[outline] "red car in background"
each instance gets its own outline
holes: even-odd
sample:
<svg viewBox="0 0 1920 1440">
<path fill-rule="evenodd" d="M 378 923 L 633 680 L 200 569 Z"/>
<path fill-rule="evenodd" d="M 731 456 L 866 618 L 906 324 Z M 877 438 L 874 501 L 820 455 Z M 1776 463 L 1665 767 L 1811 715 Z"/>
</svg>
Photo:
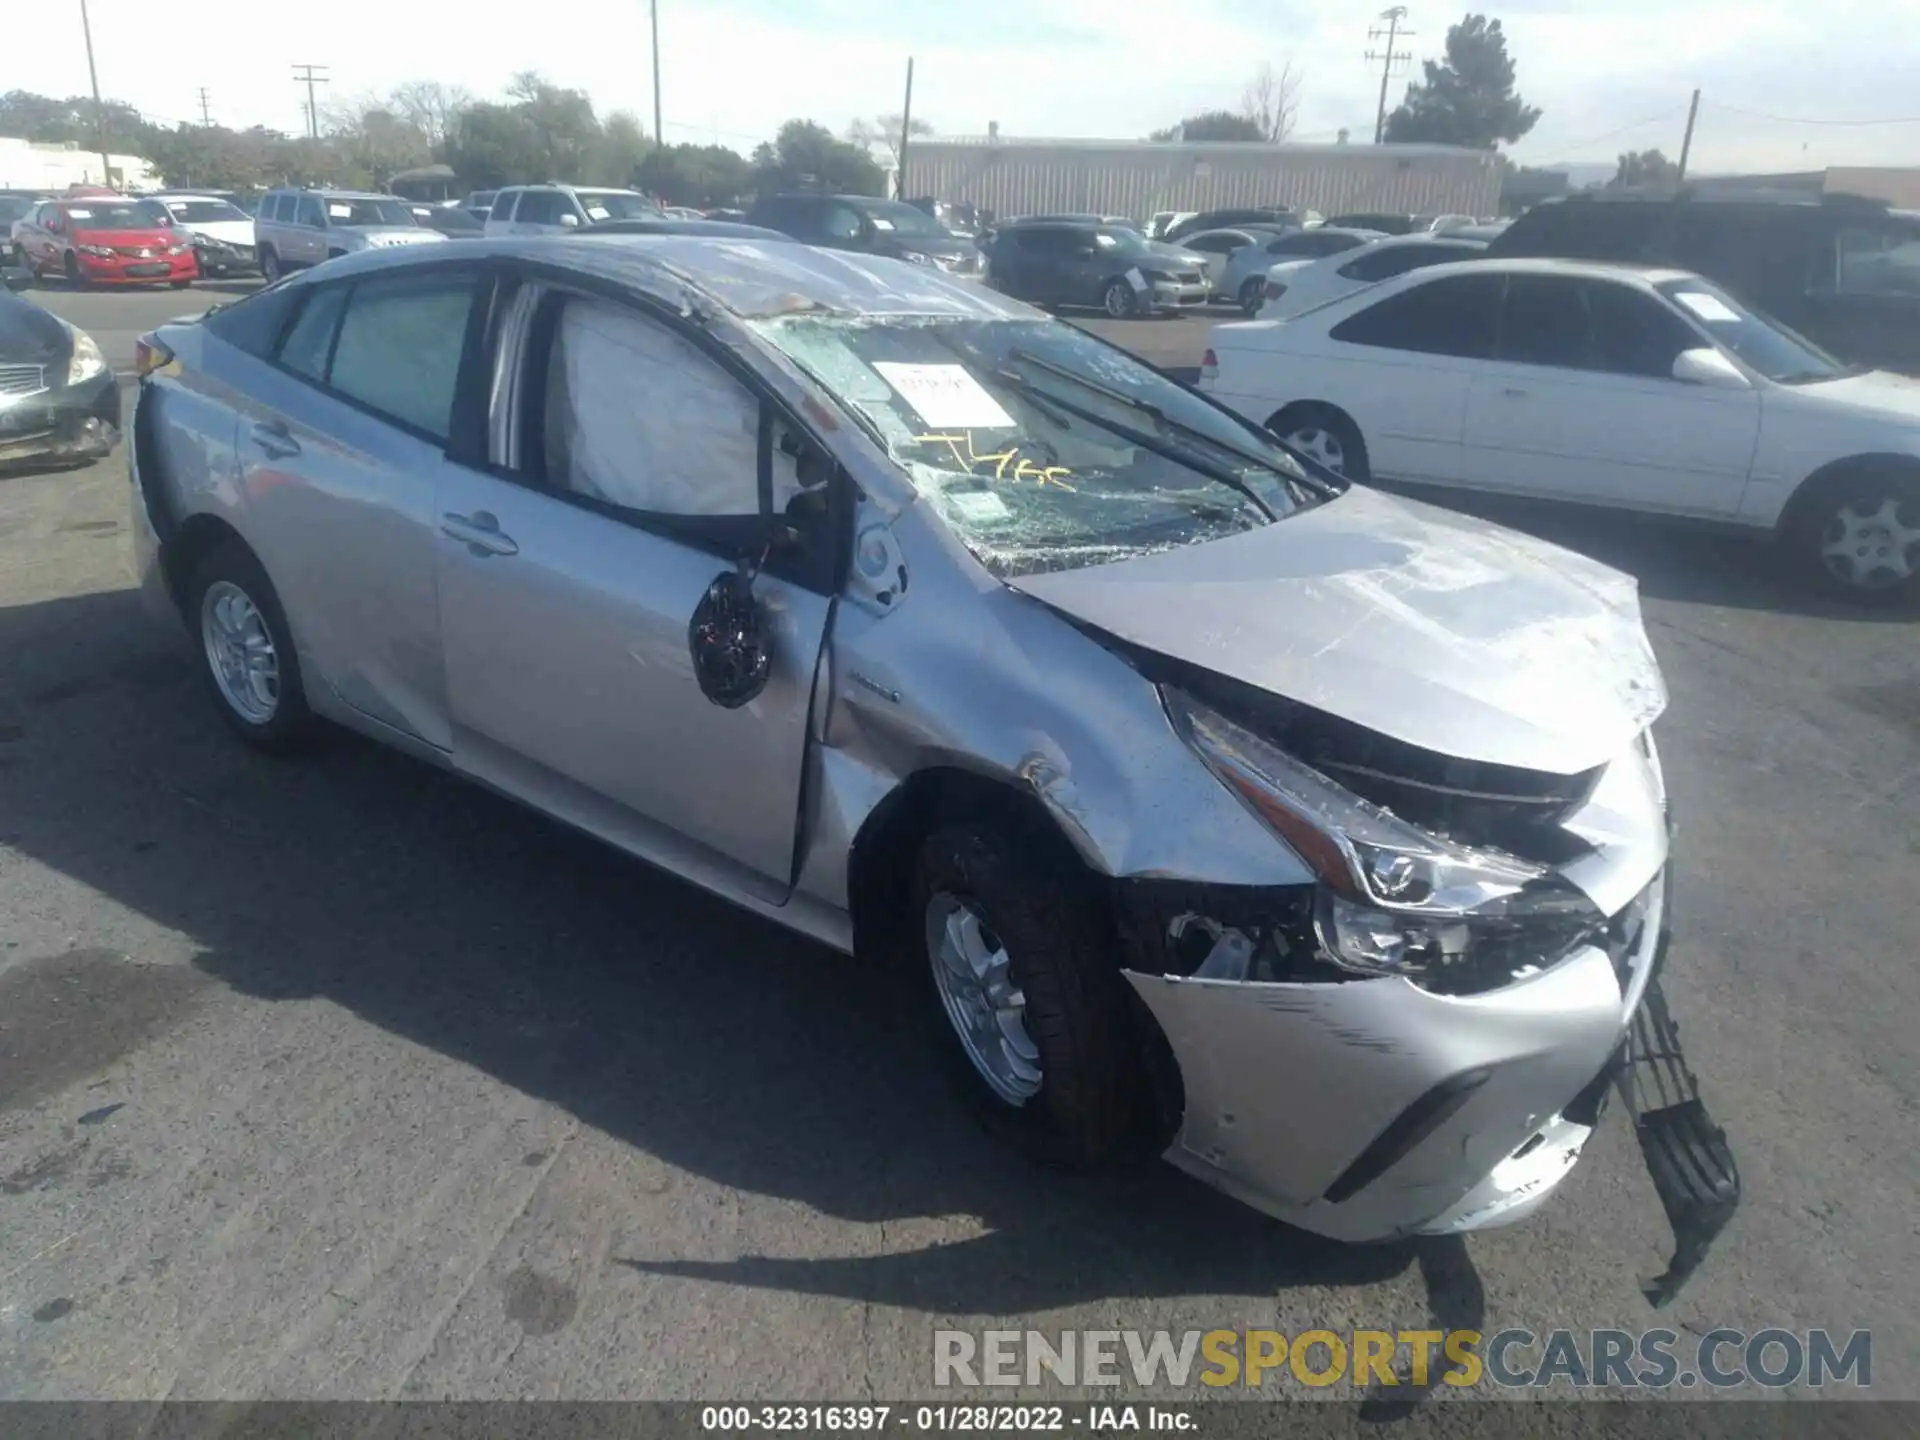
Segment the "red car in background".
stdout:
<svg viewBox="0 0 1920 1440">
<path fill-rule="evenodd" d="M 107 195 L 45 201 L 14 226 L 16 257 L 36 278 L 59 277 L 74 285 L 167 284 L 183 289 L 200 276 L 190 233 L 175 227 L 166 209 L 154 202 Z"/>
</svg>

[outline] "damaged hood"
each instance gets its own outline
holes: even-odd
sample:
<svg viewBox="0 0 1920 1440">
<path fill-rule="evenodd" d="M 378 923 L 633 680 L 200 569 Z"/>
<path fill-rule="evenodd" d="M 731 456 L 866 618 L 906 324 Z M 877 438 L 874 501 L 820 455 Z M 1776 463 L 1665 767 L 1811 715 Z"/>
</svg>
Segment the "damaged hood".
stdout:
<svg viewBox="0 0 1920 1440">
<path fill-rule="evenodd" d="M 1636 584 L 1630 577 L 1561 548 L 1452 512 L 1356 486 L 1337 499 L 1244 534 L 1084 569 L 1015 577 L 1010 586 L 1129 644 L 1225 675 L 1419 747 L 1466 759 L 1571 775 L 1614 759 L 1666 706 L 1666 690 L 1641 621 Z"/>
</svg>

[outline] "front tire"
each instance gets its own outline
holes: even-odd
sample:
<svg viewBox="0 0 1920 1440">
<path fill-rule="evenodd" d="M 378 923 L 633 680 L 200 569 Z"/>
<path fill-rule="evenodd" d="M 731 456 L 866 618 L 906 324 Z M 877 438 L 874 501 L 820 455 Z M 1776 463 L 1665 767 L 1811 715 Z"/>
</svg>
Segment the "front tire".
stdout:
<svg viewBox="0 0 1920 1440">
<path fill-rule="evenodd" d="M 63 271 L 67 284 L 71 289 L 78 290 L 87 288 L 87 281 L 81 271 L 76 253 L 69 250 L 65 255 L 63 263 Z"/>
<path fill-rule="evenodd" d="M 288 750 L 309 737 L 314 720 L 305 701 L 297 654 L 277 595 L 257 559 L 240 544 L 218 545 L 196 564 L 186 597 L 186 615 L 200 648 L 202 674 L 223 717 L 245 742 L 267 751 Z"/>
<path fill-rule="evenodd" d="M 969 821 L 940 827 L 921 846 L 912 895 L 936 1025 L 963 1091 L 990 1128 L 1030 1155 L 1048 1163 L 1089 1166 L 1125 1156 L 1139 1123 L 1145 1073 L 1105 906 L 1063 845 L 1001 825 Z"/>
<path fill-rule="evenodd" d="M 169 281 L 170 288 L 177 290 L 185 289 L 191 286 L 193 280 L 187 279 Z"/>
<path fill-rule="evenodd" d="M 1920 477 L 1897 470 L 1862 470 L 1826 484 L 1802 507 L 1787 536 L 1806 570 L 1831 594 L 1857 602 L 1888 604 L 1911 602 L 1920 597 Z"/>
<path fill-rule="evenodd" d="M 1138 297 L 1132 287 L 1123 280 L 1116 279 L 1108 283 L 1102 292 L 1101 301 L 1102 308 L 1110 318 L 1118 319 L 1135 317 L 1139 309 Z"/>
<path fill-rule="evenodd" d="M 263 279 L 267 284 L 275 283 L 284 275 L 279 258 L 272 246 L 261 246 L 259 252 L 260 267 Z"/>
</svg>

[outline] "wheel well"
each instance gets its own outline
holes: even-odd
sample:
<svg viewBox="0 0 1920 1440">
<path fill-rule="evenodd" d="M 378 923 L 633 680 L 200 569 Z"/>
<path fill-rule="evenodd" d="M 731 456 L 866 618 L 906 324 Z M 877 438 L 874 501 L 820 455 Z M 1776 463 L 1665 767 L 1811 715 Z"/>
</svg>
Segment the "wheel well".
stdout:
<svg viewBox="0 0 1920 1440">
<path fill-rule="evenodd" d="M 1084 872 L 1088 868 L 1036 796 L 1013 785 L 958 768 L 941 766 L 918 771 L 893 790 L 866 818 L 853 842 L 848 867 L 848 899 L 856 952 L 864 960 L 886 960 L 900 954 L 910 920 L 906 904 L 921 843 L 938 825 L 961 819 L 992 820 L 1057 846 L 1062 856 Z"/>
<path fill-rule="evenodd" d="M 1790 535 L 1803 524 L 1812 506 L 1833 487 L 1859 476 L 1874 476 L 1891 473 L 1902 475 L 1920 484 L 1920 461 L 1906 455 L 1882 453 L 1871 453 L 1847 457 L 1825 465 L 1804 480 L 1789 498 L 1775 526 L 1779 534 Z"/>
<path fill-rule="evenodd" d="M 250 548 L 236 530 L 224 520 L 210 514 L 200 513 L 188 517 L 180 524 L 163 550 L 163 566 L 169 592 L 184 612 L 187 598 L 185 588 L 204 557 L 223 546 L 232 545 L 251 554 Z"/>
</svg>

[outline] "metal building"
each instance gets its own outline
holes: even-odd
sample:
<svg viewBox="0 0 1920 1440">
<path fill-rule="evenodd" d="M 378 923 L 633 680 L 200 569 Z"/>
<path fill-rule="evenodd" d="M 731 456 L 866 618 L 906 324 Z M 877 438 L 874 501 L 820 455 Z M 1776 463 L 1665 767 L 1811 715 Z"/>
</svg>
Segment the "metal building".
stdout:
<svg viewBox="0 0 1920 1440">
<path fill-rule="evenodd" d="M 1284 205 L 1329 215 L 1345 212 L 1458 213 L 1485 216 L 1497 214 L 1501 176 L 1494 152 L 1435 145 L 1199 143 L 1056 139 L 1015 139 L 992 135 L 915 140 L 908 153 L 909 191 L 950 201 L 971 203 L 1002 218 L 1039 213 L 1113 213 L 1143 220 L 1157 211 L 1198 211 L 1239 206 Z"/>
</svg>

